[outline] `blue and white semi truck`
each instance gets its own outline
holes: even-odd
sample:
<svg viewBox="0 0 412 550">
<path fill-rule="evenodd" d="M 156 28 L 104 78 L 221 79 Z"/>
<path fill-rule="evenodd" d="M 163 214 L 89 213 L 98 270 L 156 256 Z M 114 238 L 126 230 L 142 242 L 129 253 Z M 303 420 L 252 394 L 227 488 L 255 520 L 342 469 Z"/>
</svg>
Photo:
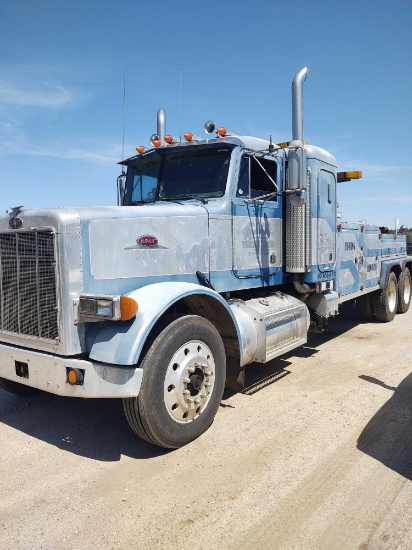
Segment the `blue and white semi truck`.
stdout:
<svg viewBox="0 0 412 550">
<path fill-rule="evenodd" d="M 386 322 L 408 310 L 411 297 L 411 260 L 407 258 L 405 235 L 383 233 L 377 226 L 343 222 L 337 212 L 336 188 L 339 181 L 359 177 L 360 173 L 338 172 L 336 160 L 329 152 L 303 141 L 303 85 L 307 72 L 305 67 L 294 78 L 292 86 L 292 142 L 277 145 L 268 140 L 236 135 L 210 121 L 205 126 L 207 140 L 186 133 L 183 141 L 166 134 L 164 111 L 158 112 L 158 133 L 151 138 L 151 148 L 137 147 L 137 155 L 122 162 L 123 174 L 118 181 L 119 205 L 111 207 L 23 210 L 19 206 L 0 220 L 0 387 L 22 396 L 40 390 L 64 396 L 91 398 L 122 398 L 127 422 L 140 437 L 161 447 L 176 448 L 194 440 L 211 425 L 226 386 L 235 390 L 243 387 L 245 365 L 255 362 L 266 362 L 305 343 L 310 327 L 324 327 L 330 317 L 337 315 L 340 304 L 356 301 L 361 318 Z"/>
</svg>

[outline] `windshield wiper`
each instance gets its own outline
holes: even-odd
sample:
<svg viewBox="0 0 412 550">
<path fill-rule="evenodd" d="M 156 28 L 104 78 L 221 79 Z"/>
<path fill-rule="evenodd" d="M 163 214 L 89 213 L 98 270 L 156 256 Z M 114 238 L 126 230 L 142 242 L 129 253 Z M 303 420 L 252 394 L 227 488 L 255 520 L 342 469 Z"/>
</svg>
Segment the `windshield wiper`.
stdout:
<svg viewBox="0 0 412 550">
<path fill-rule="evenodd" d="M 193 195 L 190 195 L 183 194 L 179 195 L 176 195 L 174 196 L 161 199 L 162 200 L 168 200 L 173 201 L 171 200 L 176 200 L 193 199 L 198 200 L 202 202 L 202 204 L 207 204 L 208 202 L 205 198 Z"/>
</svg>

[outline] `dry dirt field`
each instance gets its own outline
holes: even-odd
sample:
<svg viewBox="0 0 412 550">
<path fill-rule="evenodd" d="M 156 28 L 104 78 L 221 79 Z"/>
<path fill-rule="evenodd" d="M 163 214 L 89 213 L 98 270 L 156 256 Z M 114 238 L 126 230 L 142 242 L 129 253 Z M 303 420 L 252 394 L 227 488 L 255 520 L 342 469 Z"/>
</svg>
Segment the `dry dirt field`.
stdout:
<svg viewBox="0 0 412 550">
<path fill-rule="evenodd" d="M 137 439 L 123 417 L 121 402 L 112 400 L 76 400 L 44 394 L 28 399 L 10 395 L 0 389 L 0 549 L 30 549 L 216 549 L 347 550 L 412 549 L 412 311 L 387 324 L 361 323 L 352 309 L 334 320 L 328 335 L 312 335 L 307 345 L 267 365 L 252 365 L 247 368 L 247 391 L 225 397 L 210 431 L 188 446 L 172 452 L 158 449 Z"/>
</svg>

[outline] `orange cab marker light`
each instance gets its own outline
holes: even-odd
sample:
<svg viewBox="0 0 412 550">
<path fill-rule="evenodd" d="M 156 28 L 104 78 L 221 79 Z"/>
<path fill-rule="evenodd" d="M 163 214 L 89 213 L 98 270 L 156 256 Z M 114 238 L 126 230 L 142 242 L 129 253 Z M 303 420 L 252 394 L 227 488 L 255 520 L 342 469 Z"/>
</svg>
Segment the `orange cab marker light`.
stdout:
<svg viewBox="0 0 412 550">
<path fill-rule="evenodd" d="M 161 145 L 161 141 L 159 140 L 154 140 L 153 142 L 153 146 L 156 147 L 160 147 Z"/>
<path fill-rule="evenodd" d="M 125 296 L 120 296 L 120 317 L 122 321 L 126 321 L 132 319 L 136 314 L 138 310 L 138 303 L 133 299 L 129 297 Z"/>
<path fill-rule="evenodd" d="M 219 136 L 224 137 L 226 135 L 227 131 L 228 130 L 224 127 L 219 127 L 217 131 L 218 135 L 221 135 Z"/>
<path fill-rule="evenodd" d="M 185 141 L 192 141 L 193 137 L 193 133 L 189 132 L 187 132 L 184 134 L 184 138 L 187 140 Z"/>
<path fill-rule="evenodd" d="M 167 135 L 164 137 L 164 141 L 169 144 L 173 143 L 173 136 L 171 135 Z"/>
<path fill-rule="evenodd" d="M 140 145 L 136 147 L 136 151 L 140 154 L 142 154 L 143 153 L 145 149 L 144 146 Z"/>
</svg>

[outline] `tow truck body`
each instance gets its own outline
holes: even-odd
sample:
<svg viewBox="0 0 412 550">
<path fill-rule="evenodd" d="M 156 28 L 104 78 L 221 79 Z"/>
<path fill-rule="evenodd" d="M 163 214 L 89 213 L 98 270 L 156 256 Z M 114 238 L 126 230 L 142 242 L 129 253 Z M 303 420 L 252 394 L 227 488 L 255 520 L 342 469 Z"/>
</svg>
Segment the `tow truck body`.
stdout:
<svg viewBox="0 0 412 550">
<path fill-rule="evenodd" d="M 270 140 L 234 135 L 220 127 L 215 138 L 200 139 L 188 134 L 184 142 L 165 135 L 164 112 L 160 112 L 157 135 L 151 137 L 154 146 L 120 163 L 126 168 L 118 182 L 119 206 L 21 211 L 19 207 L 0 219 L 0 386 L 21 395 L 37 389 L 65 396 L 123 398 L 126 418 L 140 437 L 163 447 L 178 447 L 200 435 L 212 422 L 225 387 L 242 388 L 245 364 L 266 362 L 305 343 L 311 326 L 322 330 L 330 318 L 338 314 L 339 304 L 356 300 L 363 319 L 389 321 L 409 308 L 411 263 L 407 256 L 405 235 L 383 234 L 378 226 L 342 221 L 337 213 L 336 184 L 361 174 L 338 172 L 335 157 L 323 149 L 303 142 L 303 110 L 302 87 L 307 71 L 302 68 L 293 81 L 293 141 L 275 146 Z M 204 126 L 209 135 L 216 129 L 210 121 Z"/>
</svg>

